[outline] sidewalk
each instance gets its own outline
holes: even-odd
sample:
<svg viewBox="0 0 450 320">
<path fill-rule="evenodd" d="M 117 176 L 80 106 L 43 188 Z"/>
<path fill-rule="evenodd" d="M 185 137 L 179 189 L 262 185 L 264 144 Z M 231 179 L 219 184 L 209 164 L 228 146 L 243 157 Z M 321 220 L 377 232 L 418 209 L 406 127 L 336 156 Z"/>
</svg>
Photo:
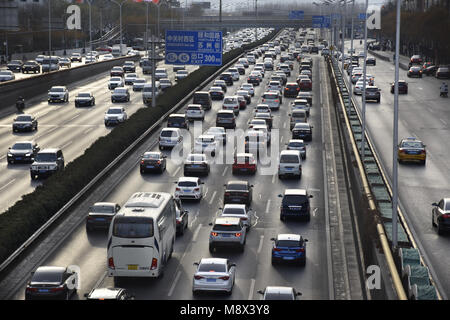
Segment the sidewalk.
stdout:
<svg viewBox="0 0 450 320">
<path fill-rule="evenodd" d="M 395 52 L 389 51 L 377 51 L 369 50 L 370 53 L 375 56 L 384 60 L 394 63 L 394 56 Z M 410 61 L 410 58 L 406 56 L 402 55 L 400 55 L 399 62 L 399 67 L 404 70 L 409 70 L 408 66 Z"/>
</svg>

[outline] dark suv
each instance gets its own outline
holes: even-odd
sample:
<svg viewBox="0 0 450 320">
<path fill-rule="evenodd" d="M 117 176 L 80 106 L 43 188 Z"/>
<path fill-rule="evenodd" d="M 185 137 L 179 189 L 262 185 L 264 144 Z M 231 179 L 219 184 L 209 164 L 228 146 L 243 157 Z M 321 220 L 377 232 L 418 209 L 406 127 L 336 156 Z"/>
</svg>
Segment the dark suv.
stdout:
<svg viewBox="0 0 450 320">
<path fill-rule="evenodd" d="M 224 80 L 227 85 L 227 86 L 231 86 L 233 85 L 233 81 L 232 74 L 227 72 L 220 74 L 219 80 Z"/>
<path fill-rule="evenodd" d="M 178 128 L 183 128 L 188 130 L 189 128 L 189 122 L 185 114 L 171 114 L 170 116 L 169 114 L 168 120 L 167 127 Z"/>
<path fill-rule="evenodd" d="M 312 195 L 309 195 L 305 189 L 286 189 L 283 195 L 278 196 L 282 198 L 282 202 L 280 208 L 280 219 L 284 221 L 286 217 L 292 217 L 303 218 L 307 221 L 311 220 L 310 219 L 310 203 L 309 199 L 313 197 Z"/>
<path fill-rule="evenodd" d="M 45 149 L 38 152 L 34 160 L 34 161 L 30 167 L 30 173 L 32 180 L 42 177 L 47 177 L 51 175 L 56 172 L 64 169 L 64 159 L 63 155 L 62 150 L 54 148 L 50 149 Z"/>
<path fill-rule="evenodd" d="M 235 180 L 231 181 L 224 185 L 225 189 L 224 196 L 224 204 L 244 204 L 250 206 L 252 202 L 253 185 L 251 185 L 246 181 L 239 181 Z"/>
<path fill-rule="evenodd" d="M 212 101 L 210 93 L 205 91 L 198 91 L 194 93 L 193 100 L 193 104 L 200 104 L 204 110 L 210 110 L 212 107 Z"/>
</svg>

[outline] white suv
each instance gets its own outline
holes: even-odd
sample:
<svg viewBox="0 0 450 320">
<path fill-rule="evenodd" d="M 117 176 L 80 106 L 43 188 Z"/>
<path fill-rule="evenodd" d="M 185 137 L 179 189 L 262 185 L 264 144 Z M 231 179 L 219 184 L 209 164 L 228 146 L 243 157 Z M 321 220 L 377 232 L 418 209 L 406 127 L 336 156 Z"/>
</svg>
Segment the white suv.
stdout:
<svg viewBox="0 0 450 320">
<path fill-rule="evenodd" d="M 240 105 L 237 96 L 226 96 L 223 101 L 223 107 L 222 105 L 223 110 L 229 110 L 233 111 L 235 115 L 238 115 L 239 113 Z"/>
<path fill-rule="evenodd" d="M 184 199 L 201 200 L 203 197 L 203 186 L 204 182 L 203 182 L 197 177 L 179 177 L 175 190 L 174 197 L 176 199 Z"/>
<path fill-rule="evenodd" d="M 215 222 L 210 224 L 212 228 L 209 239 L 209 250 L 212 254 L 218 246 L 235 246 L 239 247 L 240 251 L 243 252 L 245 248 L 246 238 L 246 226 L 240 218 L 236 217 L 220 217 L 216 218 Z"/>
<path fill-rule="evenodd" d="M 124 108 L 122 107 L 110 107 L 105 113 L 104 120 L 105 126 L 109 126 L 111 124 L 118 124 L 123 122 L 127 120 L 127 114 Z"/>
<path fill-rule="evenodd" d="M 160 134 L 159 141 L 159 149 L 162 150 L 165 148 L 171 148 L 175 147 L 178 143 L 182 143 L 183 139 L 182 135 L 181 134 L 181 130 L 178 128 L 163 128 Z"/>
<path fill-rule="evenodd" d="M 205 116 L 205 112 L 200 104 L 189 104 L 187 108 L 185 113 L 188 120 L 190 121 L 197 120 L 201 120 L 203 121 Z"/>
</svg>

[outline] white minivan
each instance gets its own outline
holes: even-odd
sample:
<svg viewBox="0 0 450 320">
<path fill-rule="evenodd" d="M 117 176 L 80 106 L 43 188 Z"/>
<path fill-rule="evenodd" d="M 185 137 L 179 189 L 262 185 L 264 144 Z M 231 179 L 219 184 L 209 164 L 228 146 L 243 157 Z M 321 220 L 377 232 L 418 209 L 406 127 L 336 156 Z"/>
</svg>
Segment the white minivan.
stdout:
<svg viewBox="0 0 450 320">
<path fill-rule="evenodd" d="M 283 150 L 280 154 L 279 163 L 278 176 L 280 179 L 286 177 L 292 177 L 300 179 L 302 174 L 301 155 L 300 150 Z"/>
</svg>

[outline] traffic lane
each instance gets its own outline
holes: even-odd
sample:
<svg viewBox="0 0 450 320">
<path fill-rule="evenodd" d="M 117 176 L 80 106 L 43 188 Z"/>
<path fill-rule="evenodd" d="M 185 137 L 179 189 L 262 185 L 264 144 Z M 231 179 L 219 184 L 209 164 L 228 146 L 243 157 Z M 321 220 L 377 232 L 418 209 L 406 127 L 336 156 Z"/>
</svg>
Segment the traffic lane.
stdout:
<svg viewBox="0 0 450 320">
<path fill-rule="evenodd" d="M 0 145 L 5 151 L 5 155 L 0 157 L 0 170 L 6 169 L 5 174 L 0 176 L 0 194 L 3 200 L 0 209 L 5 210 L 16 202 L 22 195 L 33 191 L 35 187 L 42 183 L 29 180 L 29 165 L 7 165 L 6 155 L 8 148 L 18 141 L 35 140 L 42 148 L 55 147 L 63 148 L 66 164 L 79 156 L 99 137 L 108 134 L 113 127 L 106 128 L 103 124 L 103 113 L 111 106 L 124 106 L 129 116 L 143 106 L 141 92 L 134 92 L 130 90 L 131 101 L 127 103 L 113 104 L 110 100 L 111 92 L 104 83 L 109 76 L 106 74 L 93 83 L 76 83 L 69 92 L 69 103 L 49 104 L 46 99 L 37 106 L 31 107 L 28 112 L 33 113 L 37 109 L 36 115 L 39 123 L 38 133 L 11 133 L 11 124 L 15 116 L 10 116 L 1 122 L 0 136 L 2 137 Z M 87 108 L 75 108 L 73 102 L 76 93 L 91 90 L 96 98 L 96 106 Z"/>
<path fill-rule="evenodd" d="M 125 199 L 121 199 L 121 201 L 125 202 L 126 200 L 129 196 L 130 195 L 126 194 L 130 192 L 120 192 L 117 194 L 122 194 L 124 198 Z M 213 197 L 214 193 L 211 194 L 211 200 L 210 200 L 212 204 L 212 201 L 214 201 Z M 104 266 L 104 262 L 103 260 L 105 259 L 102 259 L 101 264 L 102 265 Z M 134 183 L 131 184 L 134 185 Z M 128 188 L 127 188 L 128 190 L 130 189 Z"/>
<path fill-rule="evenodd" d="M 442 252 L 450 243 L 449 237 L 439 237 L 431 224 L 431 203 L 450 194 L 450 184 L 446 178 L 450 171 L 446 155 L 443 151 L 449 147 L 448 134 L 448 127 L 441 121 L 449 117 L 440 104 L 433 104 L 437 101 L 430 96 L 434 93 L 427 91 L 429 96 L 423 95 L 422 91 L 414 90 L 412 83 L 407 95 L 399 95 L 399 139 L 407 137 L 416 137 L 424 142 L 427 146 L 427 161 L 426 166 L 411 164 L 399 165 L 399 197 L 401 204 L 412 223 L 412 227 L 423 249 L 421 251 L 429 257 L 431 266 L 435 271 L 440 283 L 440 289 L 445 295 L 449 295 L 450 278 L 448 277 L 447 268 L 450 258 Z M 367 127 L 375 144 L 376 148 L 389 177 L 392 182 L 392 149 L 393 115 L 394 95 L 389 93 L 382 94 L 380 106 L 370 103 L 366 103 L 366 117 Z M 392 75 L 374 70 L 375 83 L 381 84 L 382 92 L 390 89 L 387 81 Z M 358 105 L 361 111 L 361 99 L 356 99 Z M 424 112 L 424 106 L 433 112 Z"/>
</svg>

